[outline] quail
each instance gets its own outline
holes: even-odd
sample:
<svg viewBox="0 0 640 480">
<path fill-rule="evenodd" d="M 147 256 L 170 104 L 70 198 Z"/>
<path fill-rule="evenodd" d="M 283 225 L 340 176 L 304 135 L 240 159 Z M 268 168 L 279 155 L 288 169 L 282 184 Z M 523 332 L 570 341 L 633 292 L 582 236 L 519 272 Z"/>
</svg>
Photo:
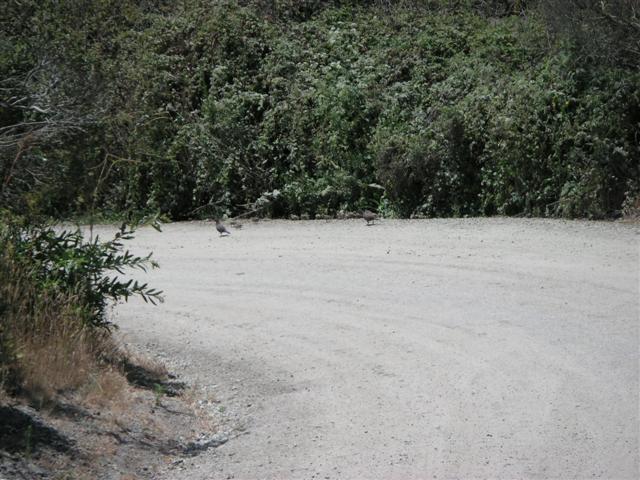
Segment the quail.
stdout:
<svg viewBox="0 0 640 480">
<path fill-rule="evenodd" d="M 368 210 L 364 210 L 364 211 L 362 215 L 364 219 L 367 223 L 367 225 L 369 225 L 374 222 L 377 218 L 376 214 Z"/>
<path fill-rule="evenodd" d="M 220 236 L 229 235 L 230 235 L 230 233 L 226 228 L 220 221 L 219 219 L 216 219 L 216 230 L 219 232 Z"/>
</svg>

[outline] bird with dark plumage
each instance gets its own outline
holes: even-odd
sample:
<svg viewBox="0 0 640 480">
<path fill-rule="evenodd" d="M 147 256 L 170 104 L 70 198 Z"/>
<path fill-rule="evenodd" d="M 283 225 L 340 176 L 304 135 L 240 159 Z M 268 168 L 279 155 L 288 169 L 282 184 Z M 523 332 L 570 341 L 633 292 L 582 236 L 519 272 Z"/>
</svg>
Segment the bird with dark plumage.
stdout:
<svg viewBox="0 0 640 480">
<path fill-rule="evenodd" d="M 220 236 L 224 236 L 232 234 L 226 229 L 226 227 L 219 221 L 221 220 L 217 219 L 215 220 L 216 224 L 216 229 L 220 235 Z"/>
<path fill-rule="evenodd" d="M 364 219 L 367 223 L 369 226 L 372 222 L 374 225 L 374 221 L 378 218 L 376 214 L 368 210 L 364 210 L 362 215 Z"/>
</svg>

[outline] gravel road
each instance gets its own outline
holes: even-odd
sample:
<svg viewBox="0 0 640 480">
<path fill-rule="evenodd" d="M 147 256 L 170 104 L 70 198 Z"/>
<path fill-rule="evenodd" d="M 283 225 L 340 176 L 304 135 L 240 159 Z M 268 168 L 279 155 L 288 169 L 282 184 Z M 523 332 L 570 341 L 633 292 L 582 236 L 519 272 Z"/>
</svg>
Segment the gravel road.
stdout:
<svg viewBox="0 0 640 480">
<path fill-rule="evenodd" d="M 185 378 L 212 392 L 234 429 L 230 441 L 166 472 L 166 479 L 268 478 L 331 479 L 374 478 L 397 479 L 430 478 L 570 478 L 639 479 L 639 311 L 640 229 L 637 224 L 509 219 L 479 219 L 395 221 L 387 219 L 367 228 L 362 220 L 249 223 L 221 239 L 210 222 L 166 224 L 163 233 L 142 229 L 132 244 L 136 252 L 153 251 L 162 268 L 148 275 L 136 275 L 166 292 L 166 303 L 154 309 L 137 300 L 117 307 L 115 318 L 130 341 L 164 353 Z"/>
</svg>

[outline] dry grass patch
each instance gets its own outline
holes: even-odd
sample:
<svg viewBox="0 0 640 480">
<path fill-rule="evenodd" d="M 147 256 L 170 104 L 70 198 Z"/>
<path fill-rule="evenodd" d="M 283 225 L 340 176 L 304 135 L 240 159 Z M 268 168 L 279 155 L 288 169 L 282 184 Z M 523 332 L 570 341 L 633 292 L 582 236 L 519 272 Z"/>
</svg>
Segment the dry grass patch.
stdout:
<svg viewBox="0 0 640 480">
<path fill-rule="evenodd" d="M 91 326 L 87 321 L 87 313 L 78 296 L 37 284 L 28 270 L 5 255 L 0 260 L 0 344 L 2 351 L 0 362 L 0 389 L 7 395 L 16 395 L 26 398 L 34 406 L 42 408 L 64 393 L 80 391 L 93 403 L 102 402 L 103 406 L 112 401 L 121 400 L 127 383 L 120 366 L 125 355 L 118 346 L 109 330 Z"/>
<path fill-rule="evenodd" d="M 130 400 L 128 384 L 122 372 L 112 367 L 105 367 L 90 376 L 89 380 L 80 391 L 81 401 L 88 406 L 95 407 L 103 409 L 107 408 L 125 409 Z"/>
<path fill-rule="evenodd" d="M 5 389 L 28 397 L 37 405 L 42 405 L 56 396 L 59 392 L 76 389 L 85 383 L 90 374 L 97 369 L 97 354 L 102 347 L 101 333 L 92 331 L 85 325 L 83 312 L 78 306 L 77 298 L 72 295 L 37 288 L 27 272 L 5 258 L 0 267 L 0 298 L 2 303 L 0 339 L 3 347 L 2 370 L 0 379 Z"/>
</svg>

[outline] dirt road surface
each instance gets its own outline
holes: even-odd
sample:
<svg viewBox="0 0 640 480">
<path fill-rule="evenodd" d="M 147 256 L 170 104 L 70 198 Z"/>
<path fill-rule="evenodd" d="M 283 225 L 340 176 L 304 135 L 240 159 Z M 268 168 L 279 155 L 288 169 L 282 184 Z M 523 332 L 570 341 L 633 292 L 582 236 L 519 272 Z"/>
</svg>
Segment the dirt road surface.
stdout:
<svg viewBox="0 0 640 480">
<path fill-rule="evenodd" d="M 367 228 L 361 220 L 247 223 L 227 238 L 220 238 L 212 223 L 178 223 L 165 226 L 163 233 L 142 229 L 132 245 L 137 252 L 153 251 L 162 268 L 140 278 L 165 291 L 167 301 L 156 309 L 134 301 L 116 308 L 116 320 L 130 341 L 163 353 L 185 378 L 210 391 L 227 417 L 232 438 L 225 444 L 166 471 L 165 479 L 288 478 L 304 479 L 523 478 L 639 479 L 639 227 L 627 224 L 505 219 L 465 219 L 461 220 L 384 221 Z"/>
</svg>

